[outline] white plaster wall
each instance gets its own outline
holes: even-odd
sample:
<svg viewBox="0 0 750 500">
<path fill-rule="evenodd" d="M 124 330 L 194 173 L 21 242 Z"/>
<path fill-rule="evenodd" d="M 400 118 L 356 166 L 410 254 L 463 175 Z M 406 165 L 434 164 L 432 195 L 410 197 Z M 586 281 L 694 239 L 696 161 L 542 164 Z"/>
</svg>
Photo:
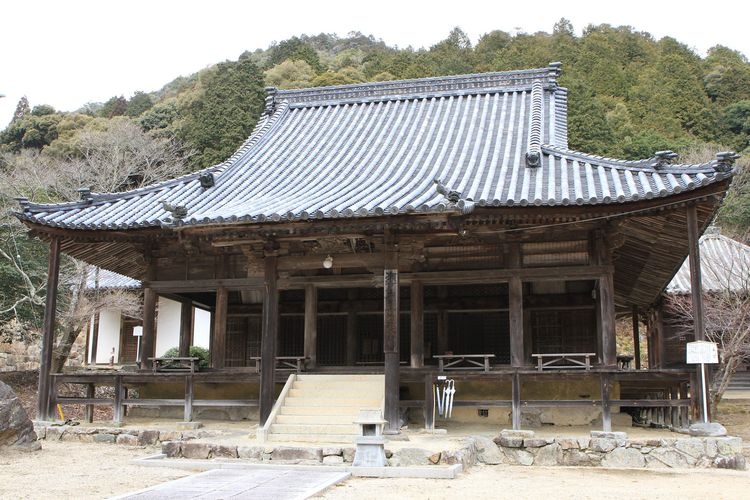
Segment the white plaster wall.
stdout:
<svg viewBox="0 0 750 500">
<path fill-rule="evenodd" d="M 163 355 L 168 349 L 179 346 L 179 334 L 181 322 L 181 303 L 162 297 L 158 297 L 158 309 L 156 329 L 156 340 L 155 355 L 158 357 Z"/>
<path fill-rule="evenodd" d="M 211 321 L 211 315 L 210 311 L 198 308 L 194 308 L 193 340 L 193 345 L 209 349 Z"/>
<path fill-rule="evenodd" d="M 97 364 L 108 364 L 110 359 L 111 352 L 114 347 L 115 351 L 115 361 L 119 360 L 119 350 L 121 326 L 121 312 L 117 309 L 105 309 L 99 312 L 98 339 L 96 357 Z"/>
</svg>

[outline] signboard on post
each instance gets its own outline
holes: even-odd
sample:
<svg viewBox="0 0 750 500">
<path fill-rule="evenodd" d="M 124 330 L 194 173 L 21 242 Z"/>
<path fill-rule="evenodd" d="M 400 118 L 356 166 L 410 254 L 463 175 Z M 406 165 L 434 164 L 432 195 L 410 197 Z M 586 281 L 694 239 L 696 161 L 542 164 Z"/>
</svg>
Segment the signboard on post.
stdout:
<svg viewBox="0 0 750 500">
<path fill-rule="evenodd" d="M 716 364 L 719 362 L 717 344 L 712 342 L 704 341 L 695 341 L 686 343 L 686 363 L 691 364 Z"/>
</svg>

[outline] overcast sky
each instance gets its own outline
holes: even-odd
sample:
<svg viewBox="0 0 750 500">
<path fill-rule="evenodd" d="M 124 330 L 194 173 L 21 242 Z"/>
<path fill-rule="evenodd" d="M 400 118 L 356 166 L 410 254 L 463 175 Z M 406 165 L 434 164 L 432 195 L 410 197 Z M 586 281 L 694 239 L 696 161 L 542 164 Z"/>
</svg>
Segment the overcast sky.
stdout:
<svg viewBox="0 0 750 500">
<path fill-rule="evenodd" d="M 243 51 L 266 47 L 272 42 L 303 34 L 334 33 L 344 36 L 353 30 L 377 37 L 390 45 L 428 47 L 445 38 L 454 26 L 462 27 L 474 44 L 482 34 L 498 29 L 510 32 L 550 31 L 560 17 L 570 19 L 578 34 L 588 24 L 628 25 L 657 37 L 672 36 L 704 56 L 707 49 L 719 43 L 750 55 L 750 37 L 747 32 L 750 4 L 745 0 L 697 2 L 648 0 L 612 1 L 538 0 L 534 1 L 470 0 L 379 0 L 364 3 L 355 0 L 209 1 L 130 0 L 122 3 L 103 0 L 22 0 L 0 4 L 0 95 L 0 130 L 8 123 L 20 97 L 26 94 L 31 105 L 50 104 L 60 110 L 75 110 L 87 102 L 104 101 L 114 95 L 131 96 L 135 90 L 155 91 L 179 75 L 188 75 L 214 63 L 237 58 Z"/>
</svg>

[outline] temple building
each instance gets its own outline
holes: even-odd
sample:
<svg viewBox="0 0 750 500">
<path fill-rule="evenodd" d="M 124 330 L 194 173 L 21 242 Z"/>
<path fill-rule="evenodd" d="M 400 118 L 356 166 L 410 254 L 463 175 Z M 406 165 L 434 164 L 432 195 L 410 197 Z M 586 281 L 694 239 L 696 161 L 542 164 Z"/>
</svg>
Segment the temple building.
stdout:
<svg viewBox="0 0 750 500">
<path fill-rule="evenodd" d="M 19 216 L 34 236 L 50 243 L 49 284 L 55 291 L 60 252 L 143 282 L 144 302 L 141 371 L 118 375 L 50 374 L 42 369 L 40 415 L 50 415 L 56 383 L 63 380 L 146 388 L 169 379 L 185 386 L 185 418 L 191 418 L 193 406 L 259 405 L 260 425 L 268 429 L 285 399 L 300 397 L 286 388 L 298 374 L 324 374 L 317 386 L 338 377 L 371 375 L 375 381 L 372 400 L 383 407 L 388 432 L 398 432 L 409 408 L 423 408 L 425 425 L 432 426 L 433 386 L 441 374 L 456 380 L 455 419 L 486 418 L 520 428 L 523 413 L 535 410 L 543 423 L 611 423 L 612 415 L 627 408 L 661 407 L 681 423 L 696 409 L 695 369 L 644 366 L 637 355 L 630 369 L 617 362 L 615 317 L 643 313 L 653 306 L 685 258 L 698 259 L 698 238 L 711 221 L 728 188 L 736 155 L 724 152 L 706 164 L 684 165 L 668 150 L 639 161 L 622 161 L 568 149 L 567 90 L 559 85 L 560 63 L 547 68 L 291 90 L 268 89 L 265 111 L 252 134 L 236 153 L 219 165 L 141 189 L 116 193 L 82 192 L 77 202 L 49 205 L 22 200 Z M 157 298 L 166 297 L 184 304 L 179 349 L 186 356 L 193 330 L 190 311 L 195 303 L 211 310 L 210 369 L 185 375 L 151 370 L 158 342 Z M 54 320 L 54 293 L 49 293 L 44 351 L 49 356 Z M 116 395 L 116 414 L 140 402 Z"/>
</svg>

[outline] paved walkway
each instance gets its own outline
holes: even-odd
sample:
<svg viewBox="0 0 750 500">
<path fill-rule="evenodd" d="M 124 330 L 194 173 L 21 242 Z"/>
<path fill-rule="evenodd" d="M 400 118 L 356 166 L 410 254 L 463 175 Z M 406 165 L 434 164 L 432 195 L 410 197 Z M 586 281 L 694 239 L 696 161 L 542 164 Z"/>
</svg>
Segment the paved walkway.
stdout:
<svg viewBox="0 0 750 500">
<path fill-rule="evenodd" d="M 276 500 L 297 499 L 305 499 L 336 483 L 348 478 L 350 474 L 346 472 L 320 471 L 304 471 L 288 469 L 260 469 L 256 470 L 226 469 L 214 469 L 165 483 L 138 492 L 116 497 L 120 499 L 136 499 L 140 500 L 153 499 L 206 499 L 251 498 L 255 500 L 272 499 Z"/>
</svg>

